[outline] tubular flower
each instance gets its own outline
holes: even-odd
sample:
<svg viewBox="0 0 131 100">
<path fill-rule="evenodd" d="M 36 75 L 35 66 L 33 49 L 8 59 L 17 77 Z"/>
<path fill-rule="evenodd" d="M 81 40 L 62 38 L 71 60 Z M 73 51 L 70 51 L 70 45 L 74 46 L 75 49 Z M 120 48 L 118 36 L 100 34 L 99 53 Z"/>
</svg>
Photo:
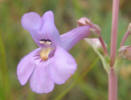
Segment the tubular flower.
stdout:
<svg viewBox="0 0 131 100">
<path fill-rule="evenodd" d="M 26 13 L 22 18 L 21 22 L 24 29 L 28 31 L 39 48 L 38 48 L 34 50 L 24 57 L 23 58 L 19 63 L 17 69 L 17 75 L 18 79 L 22 86 L 23 85 L 24 85 L 29 81 L 31 89 L 35 92 L 38 93 L 47 93 L 51 92 L 54 88 L 55 83 L 56 84 L 64 84 L 68 78 L 70 78 L 77 68 L 77 65 L 74 58 L 68 52 L 77 42 L 84 38 L 89 36 L 90 34 L 90 26 L 82 26 L 75 28 L 72 30 L 62 35 L 59 35 L 59 33 L 55 25 L 54 20 L 54 15 L 52 11 L 46 11 L 43 16 L 39 16 L 37 13 L 33 12 Z"/>
</svg>

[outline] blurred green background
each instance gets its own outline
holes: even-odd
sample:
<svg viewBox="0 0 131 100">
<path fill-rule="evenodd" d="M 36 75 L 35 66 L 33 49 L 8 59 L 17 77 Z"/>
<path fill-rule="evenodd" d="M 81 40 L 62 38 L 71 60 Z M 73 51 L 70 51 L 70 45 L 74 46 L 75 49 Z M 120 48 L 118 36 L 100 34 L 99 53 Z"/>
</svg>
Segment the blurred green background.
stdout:
<svg viewBox="0 0 131 100">
<path fill-rule="evenodd" d="M 111 20 L 112 0 L 0 0 L 0 100 L 107 100 L 108 94 L 107 96 L 108 86 L 108 79 L 107 74 L 103 68 L 100 60 L 93 50 L 84 40 L 78 43 L 71 51 L 71 53 L 75 58 L 78 64 L 78 68 L 76 73 L 63 85 L 56 85 L 54 91 L 48 94 L 43 94 L 41 95 L 33 93 L 30 89 L 28 84 L 25 86 L 21 86 L 18 81 L 16 75 L 16 71 L 17 65 L 20 59 L 31 51 L 37 47 L 33 41 L 29 33 L 23 29 L 20 22 L 21 20 L 21 16 L 25 13 L 30 11 L 34 11 L 42 15 L 45 11 L 49 10 L 53 10 L 55 14 L 55 22 L 58 29 L 61 34 L 68 31 L 76 26 L 76 20 L 83 16 L 90 18 L 93 22 L 99 25 L 102 29 L 102 35 L 104 39 L 108 45 L 108 49 L 110 49 L 110 40 Z M 119 78 L 119 87 L 118 91 L 119 95 L 119 100 L 131 100 L 131 64 L 126 62 L 120 66 L 125 66 L 120 69 L 118 74 Z M 131 0 L 120 0 L 120 7 L 119 24 L 119 28 L 118 47 L 122 37 L 127 28 L 128 24 L 131 20 Z M 127 44 L 130 42 L 131 43 L 129 38 Z"/>
</svg>

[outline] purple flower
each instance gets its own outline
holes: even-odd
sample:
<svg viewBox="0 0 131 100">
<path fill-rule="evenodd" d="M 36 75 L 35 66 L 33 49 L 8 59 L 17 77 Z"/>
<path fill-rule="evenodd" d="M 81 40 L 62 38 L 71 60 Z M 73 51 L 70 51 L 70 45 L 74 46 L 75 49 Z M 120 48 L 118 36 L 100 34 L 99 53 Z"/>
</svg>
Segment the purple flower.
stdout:
<svg viewBox="0 0 131 100">
<path fill-rule="evenodd" d="M 46 11 L 42 17 L 41 17 L 36 13 L 34 12 L 30 12 L 23 15 L 21 22 L 25 30 L 29 31 L 33 39 L 38 46 L 39 48 L 36 49 L 24 57 L 19 63 L 17 68 L 17 72 L 18 80 L 20 81 L 21 85 L 25 85 L 29 79 L 30 83 L 31 90 L 37 93 L 47 93 L 51 92 L 54 88 L 55 83 L 56 84 L 61 84 L 65 83 L 67 79 L 71 77 L 77 69 L 77 65 L 74 58 L 67 52 L 79 41 L 84 38 L 89 36 L 90 34 L 89 30 L 90 26 L 81 26 L 74 29 L 62 35 L 59 35 L 59 33 L 55 25 L 54 20 L 54 16 L 52 11 Z"/>
</svg>

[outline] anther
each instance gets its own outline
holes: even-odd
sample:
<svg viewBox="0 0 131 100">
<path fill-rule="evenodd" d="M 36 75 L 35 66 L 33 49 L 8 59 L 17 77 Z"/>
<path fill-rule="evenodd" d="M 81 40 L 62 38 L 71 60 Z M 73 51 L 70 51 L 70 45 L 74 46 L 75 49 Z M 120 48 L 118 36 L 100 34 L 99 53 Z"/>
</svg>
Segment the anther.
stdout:
<svg viewBox="0 0 131 100">
<path fill-rule="evenodd" d="M 51 45 L 52 44 L 51 40 L 47 39 L 41 39 L 40 42 L 40 44 Z"/>
</svg>

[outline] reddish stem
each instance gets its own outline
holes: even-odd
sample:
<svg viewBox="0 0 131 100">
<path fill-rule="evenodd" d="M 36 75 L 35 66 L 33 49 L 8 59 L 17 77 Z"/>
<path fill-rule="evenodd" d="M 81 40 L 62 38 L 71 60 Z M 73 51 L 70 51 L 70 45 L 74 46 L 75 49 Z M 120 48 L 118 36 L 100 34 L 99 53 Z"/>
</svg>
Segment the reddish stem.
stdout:
<svg viewBox="0 0 131 100">
<path fill-rule="evenodd" d="M 112 27 L 111 40 L 111 53 L 110 58 L 111 56 L 111 64 L 110 62 L 111 66 L 112 68 L 115 62 L 116 51 L 117 43 L 117 33 L 118 23 L 118 19 L 119 5 L 119 0 L 113 0 L 113 7 L 112 20 Z"/>
<path fill-rule="evenodd" d="M 130 33 L 130 31 L 127 31 L 124 36 L 121 42 L 120 46 L 123 46 L 128 37 Z"/>
<path fill-rule="evenodd" d="M 112 68 L 111 66 L 110 71 L 108 75 L 108 83 L 109 81 L 108 91 L 109 95 L 108 100 L 117 100 L 117 77 L 115 71 L 113 67 Z"/>
<path fill-rule="evenodd" d="M 108 53 L 107 48 L 105 44 L 103 39 L 101 38 L 103 37 L 99 37 L 99 39 L 104 51 L 104 53 L 107 57 Z"/>
<path fill-rule="evenodd" d="M 110 60 L 111 58 L 110 67 L 110 71 L 108 77 L 109 81 L 108 85 L 109 83 L 109 87 L 107 88 L 109 88 L 109 92 L 108 99 L 111 100 L 117 100 L 117 77 L 115 73 L 114 66 L 116 54 L 117 42 L 117 33 L 118 23 L 118 19 L 119 5 L 119 0 L 113 0 L 113 5 L 112 20 L 112 26 L 111 41 L 111 49 Z"/>
</svg>

